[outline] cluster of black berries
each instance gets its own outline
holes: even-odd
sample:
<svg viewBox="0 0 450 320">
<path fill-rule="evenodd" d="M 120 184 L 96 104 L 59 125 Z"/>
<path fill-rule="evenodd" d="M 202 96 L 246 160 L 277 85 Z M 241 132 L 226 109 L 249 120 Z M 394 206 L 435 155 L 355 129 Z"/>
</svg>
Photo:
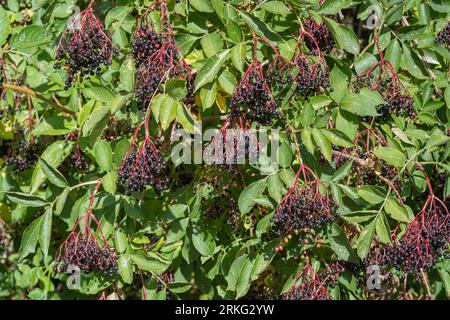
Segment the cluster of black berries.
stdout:
<svg viewBox="0 0 450 320">
<path fill-rule="evenodd" d="M 15 171 L 20 172 L 24 171 L 29 168 L 33 168 L 36 164 L 38 160 L 39 154 L 42 149 L 40 144 L 34 142 L 33 140 L 29 141 L 25 139 L 23 129 L 19 129 L 21 130 L 17 130 L 17 134 L 15 138 L 15 143 L 9 151 L 5 162 L 7 166 L 8 165 L 12 166 Z"/>
<path fill-rule="evenodd" d="M 378 111 L 381 115 L 383 119 L 387 119 L 392 114 L 399 116 L 403 116 L 411 118 L 415 118 L 416 114 L 413 103 L 413 100 L 411 96 L 403 94 L 399 88 L 391 88 L 393 89 L 388 89 L 384 92 L 382 92 L 383 97 L 386 102 L 387 103 L 379 107 Z"/>
<path fill-rule="evenodd" d="M 429 198 L 426 204 L 422 210 L 408 226 L 400 240 L 395 238 L 392 245 L 377 248 L 368 259 L 375 260 L 378 265 L 390 265 L 406 274 L 412 274 L 419 278 L 422 271 L 427 271 L 433 267 L 441 258 L 445 259 L 449 259 L 450 223 L 450 217 L 447 210 L 449 203 L 441 204 L 437 203 L 435 199 Z"/>
<path fill-rule="evenodd" d="M 298 72 L 294 79 L 296 83 L 297 87 L 296 89 L 299 94 L 306 98 L 320 93 L 321 88 L 325 89 L 329 86 L 330 82 L 329 77 L 329 70 L 327 66 L 320 62 L 315 62 L 311 61 L 305 56 L 299 56 L 296 63 L 296 67 Z"/>
<path fill-rule="evenodd" d="M 173 45 L 168 44 L 173 42 L 169 40 L 169 42 L 164 45 L 145 60 L 138 69 L 136 75 L 136 87 L 135 92 L 138 103 L 138 107 L 142 110 L 146 110 L 151 100 L 162 84 L 169 80 L 177 77 L 179 78 L 183 78 L 190 74 L 190 68 L 186 65 L 180 64 L 178 54 Z"/>
<path fill-rule="evenodd" d="M 82 272 L 89 273 L 96 271 L 109 276 L 114 276 L 118 274 L 117 257 L 112 247 L 106 246 L 102 249 L 94 239 L 90 237 L 84 237 L 82 238 L 75 238 L 71 241 L 65 244 L 64 257 L 59 268 L 60 273 L 70 271 L 71 268 L 78 267 Z"/>
<path fill-rule="evenodd" d="M 320 51 L 325 52 L 329 52 L 334 46 L 334 42 L 333 37 L 327 26 L 323 23 L 318 24 L 310 16 L 304 23 L 304 28 L 306 32 L 314 38 L 315 43 L 312 38 L 308 36 L 305 36 L 305 44 L 308 49 L 315 55 L 320 55 Z"/>
<path fill-rule="evenodd" d="M 327 197 L 323 197 L 320 193 L 316 193 L 313 189 L 305 188 L 299 192 L 295 192 L 286 196 L 282 201 L 277 209 L 275 217 L 275 230 L 284 236 L 296 230 L 300 231 L 309 229 L 313 229 L 334 220 L 336 215 L 336 208 L 334 204 L 330 204 Z"/>
<path fill-rule="evenodd" d="M 168 183 L 167 173 L 168 169 L 167 165 L 164 159 L 157 149 L 150 144 L 146 144 L 144 148 L 140 151 L 132 151 L 125 156 L 118 172 L 118 180 L 124 187 L 128 195 L 134 192 L 141 192 L 145 190 L 147 186 L 152 186 L 155 192 L 160 192 L 167 189 Z"/>
<path fill-rule="evenodd" d="M 439 32 L 436 38 L 436 42 L 441 44 L 445 46 L 446 47 L 450 47 L 450 21 L 445 28 Z"/>
<path fill-rule="evenodd" d="M 242 110 L 248 120 L 255 121 L 261 124 L 265 124 L 270 125 L 275 117 L 279 119 L 279 112 L 277 111 L 276 104 L 267 80 L 263 76 L 259 63 L 256 60 L 255 63 L 251 65 L 249 69 L 239 84 L 233 96 L 231 104 L 231 108 L 234 109 Z"/>
<path fill-rule="evenodd" d="M 163 41 L 162 37 L 157 33 L 150 27 L 146 25 L 141 25 L 136 29 L 132 43 L 132 53 L 135 60 L 136 67 L 138 67 L 153 53 L 161 48 Z"/>
<path fill-rule="evenodd" d="M 331 287 L 335 287 L 338 285 L 339 281 L 338 281 L 341 274 L 346 271 L 346 265 L 345 261 L 344 263 L 337 261 L 332 261 L 324 271 L 319 272 L 318 276 L 320 280 L 321 279 L 322 279 L 322 283 L 326 286 Z"/>
<path fill-rule="evenodd" d="M 304 269 L 300 272 L 302 273 L 297 276 L 297 283 L 293 285 L 287 293 L 283 295 L 283 300 L 332 300 L 332 298 L 319 276 L 311 265 L 307 259 Z"/>
<path fill-rule="evenodd" d="M 195 86 L 196 73 L 191 73 L 186 79 L 186 86 L 187 92 L 185 98 L 183 99 L 183 103 L 187 106 L 194 106 L 195 104 L 195 96 L 194 92 Z"/>
<path fill-rule="evenodd" d="M 65 141 L 70 141 L 74 143 L 74 149 L 70 155 L 66 158 L 61 166 L 63 168 L 72 168 L 84 172 L 88 170 L 90 162 L 88 157 L 85 157 L 81 149 L 79 142 L 77 141 L 78 137 L 78 130 L 65 136 Z"/>
<path fill-rule="evenodd" d="M 114 141 L 120 138 L 128 136 L 132 133 L 132 128 L 129 124 L 129 121 L 126 119 L 118 119 L 114 117 L 111 117 L 108 121 L 108 122 L 102 134 L 102 138 L 107 141 Z"/>
<path fill-rule="evenodd" d="M 67 90 L 74 81 L 77 74 L 80 74 L 81 77 L 88 76 L 92 76 L 101 72 L 101 64 L 107 66 L 111 64 L 113 52 L 117 52 L 107 35 L 106 35 L 100 22 L 93 12 L 91 8 L 89 8 L 75 20 L 70 28 L 75 28 L 75 30 L 66 30 L 64 33 L 56 50 L 56 58 L 58 61 L 54 68 L 59 69 L 63 64 L 67 71 L 67 77 L 64 89 Z M 79 29 L 75 26 L 78 22 L 81 25 Z"/>
<path fill-rule="evenodd" d="M 7 232 L 6 231 L 5 224 L 0 218 L 0 259 L 2 258 L 7 248 L 8 242 Z"/>
</svg>

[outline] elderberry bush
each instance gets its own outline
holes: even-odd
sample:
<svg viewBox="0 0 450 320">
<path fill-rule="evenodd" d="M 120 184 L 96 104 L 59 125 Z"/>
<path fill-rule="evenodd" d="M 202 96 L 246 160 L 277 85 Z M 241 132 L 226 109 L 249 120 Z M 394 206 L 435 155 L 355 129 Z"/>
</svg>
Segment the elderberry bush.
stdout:
<svg viewBox="0 0 450 320">
<path fill-rule="evenodd" d="M 124 1 L 74 0 L 0 1 L 0 249 L 0 300 L 76 299 L 209 300 L 270 299 L 315 300 L 444 300 L 450 298 L 448 280 L 450 276 L 450 199 L 449 18 L 445 0 L 383 1 L 248 1 Z M 80 286 L 69 289 L 65 282 L 77 283 L 76 270 L 81 270 Z M 382 287 L 371 289 L 370 282 L 380 274 Z"/>
</svg>

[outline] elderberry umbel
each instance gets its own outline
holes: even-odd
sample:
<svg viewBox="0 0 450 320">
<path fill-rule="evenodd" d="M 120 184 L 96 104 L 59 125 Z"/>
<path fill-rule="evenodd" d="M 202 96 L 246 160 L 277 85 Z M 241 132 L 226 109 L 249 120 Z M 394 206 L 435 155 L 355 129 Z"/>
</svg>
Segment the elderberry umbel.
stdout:
<svg viewBox="0 0 450 320">
<path fill-rule="evenodd" d="M 162 44 L 158 45 L 158 36 L 153 34 L 151 36 L 153 40 L 148 40 L 151 44 L 152 48 L 145 57 L 140 55 L 137 61 L 139 65 L 136 75 L 136 87 L 135 92 L 138 103 L 138 107 L 142 110 L 146 110 L 152 99 L 160 89 L 161 85 L 172 79 L 187 79 L 188 91 L 192 91 L 193 80 L 188 78 L 193 76 L 193 70 L 187 63 L 175 43 L 173 31 L 171 26 L 165 1 L 158 1 L 153 4 L 159 7 L 160 11 L 161 23 L 162 31 L 159 35 Z M 149 11 L 147 11 L 141 19 L 145 22 Z M 147 27 L 152 26 L 147 23 Z"/>
<path fill-rule="evenodd" d="M 295 177 L 293 184 L 281 201 L 275 213 L 275 228 L 281 235 L 285 235 L 297 231 L 307 230 L 316 228 L 326 223 L 334 220 L 336 215 L 336 206 L 330 199 L 329 191 L 323 182 L 319 180 L 312 170 L 302 164 Z M 299 179 L 301 173 L 304 178 L 303 184 L 299 187 Z"/>
<path fill-rule="evenodd" d="M 38 160 L 39 154 L 42 151 L 41 144 L 35 143 L 33 138 L 29 139 L 29 140 L 25 138 L 24 130 L 19 128 L 15 137 L 15 141 L 9 151 L 6 160 L 6 165 L 11 166 L 15 171 L 20 172 L 24 171 L 29 168 L 33 168 L 36 164 Z"/>
<path fill-rule="evenodd" d="M 118 119 L 115 117 L 111 117 L 108 121 L 108 122 L 102 134 L 102 138 L 107 141 L 115 141 L 122 138 L 123 137 L 130 136 L 132 132 L 132 128 L 130 125 L 129 121 L 126 119 Z"/>
<path fill-rule="evenodd" d="M 161 35 L 154 31 L 153 23 L 148 21 L 148 19 L 141 19 L 134 33 L 134 37 L 132 41 L 132 53 L 135 60 L 136 67 L 139 67 L 148 57 L 150 55 L 162 47 L 163 39 Z"/>
<path fill-rule="evenodd" d="M 380 264 L 389 264 L 395 268 L 402 271 L 407 274 L 410 273 L 420 277 L 421 271 L 427 271 L 435 265 L 442 256 L 445 260 L 449 255 L 450 229 L 450 215 L 448 209 L 449 204 L 436 197 L 432 191 L 430 181 L 426 175 L 426 178 L 430 194 L 421 210 L 408 225 L 400 239 L 394 231 L 392 245 L 386 245 L 376 250 L 375 252 L 377 259 Z"/>
<path fill-rule="evenodd" d="M 250 124 L 246 119 L 245 115 L 237 109 L 233 109 L 230 113 L 221 128 L 213 138 L 210 143 L 205 149 L 205 155 L 207 164 L 225 165 L 229 166 L 237 164 L 242 164 L 246 162 L 246 157 L 252 163 L 256 163 L 259 156 L 260 146 L 255 132 L 252 128 Z"/>
<path fill-rule="evenodd" d="M 383 119 L 387 119 L 392 114 L 405 117 L 413 118 L 417 115 L 413 104 L 413 100 L 406 87 L 401 81 L 395 71 L 391 63 L 384 58 L 377 39 L 374 38 L 379 54 L 379 61 L 367 69 L 355 76 L 353 80 L 353 86 L 356 93 L 359 93 L 361 88 L 367 88 L 372 91 L 378 91 L 381 95 L 385 103 L 378 108 L 378 111 Z"/>
<path fill-rule="evenodd" d="M 274 117 L 279 118 L 279 114 L 276 108 L 276 103 L 272 95 L 272 92 L 268 82 L 264 76 L 260 62 L 255 57 L 254 60 L 242 78 L 235 90 L 231 102 L 231 109 L 240 109 L 248 120 L 255 121 L 261 124 L 271 125 Z"/>
<path fill-rule="evenodd" d="M 448 22 L 447 26 L 438 33 L 436 38 L 436 42 L 441 44 L 446 47 L 450 47 L 450 22 Z"/>
<path fill-rule="evenodd" d="M 90 3 L 88 8 L 75 17 L 69 26 L 62 34 L 56 50 L 56 58 L 58 61 L 54 68 L 58 69 L 64 66 L 67 72 L 67 77 L 65 85 L 66 91 L 76 79 L 78 74 L 82 77 L 92 76 L 101 72 L 101 64 L 107 66 L 111 64 L 113 52 L 117 52 L 108 36 L 105 32 L 101 23 L 95 14 Z"/>
<path fill-rule="evenodd" d="M 98 221 L 92 211 L 96 193 L 101 185 L 100 179 L 91 197 L 87 212 L 78 219 L 69 235 L 59 248 L 57 256 L 57 260 L 60 264 L 58 270 L 60 272 L 71 272 L 76 268 L 86 273 L 97 272 L 110 276 L 117 275 L 118 271 L 117 262 L 117 256 L 105 237 Z M 93 219 L 100 235 L 98 241 L 96 236 L 90 227 L 90 223 Z M 104 244 L 101 245 L 99 241 Z"/>
<path fill-rule="evenodd" d="M 296 90 L 299 94 L 306 98 L 320 93 L 321 88 L 325 89 L 329 86 L 330 82 L 329 77 L 329 69 L 324 63 L 322 59 L 315 61 L 304 55 L 299 55 L 295 60 L 295 64 L 297 73 L 294 79 L 297 85 Z"/>
<path fill-rule="evenodd" d="M 326 287 L 324 286 L 323 281 L 319 278 L 318 274 L 311 265 L 307 257 L 304 268 L 303 268 L 296 277 L 294 285 L 291 287 L 287 293 L 283 295 L 283 299 L 288 300 L 332 300 L 332 298 Z"/>
<path fill-rule="evenodd" d="M 334 46 L 334 42 L 333 37 L 327 26 L 323 23 L 317 23 L 313 18 L 309 17 L 303 24 L 305 32 L 311 35 L 311 37 L 305 37 L 305 45 L 314 55 L 318 55 L 322 52 L 329 52 Z"/>
<path fill-rule="evenodd" d="M 152 186 L 154 191 L 158 193 L 166 189 L 168 185 L 168 176 L 167 178 L 168 169 L 167 165 L 162 155 L 146 132 L 146 137 L 139 145 L 136 141 L 141 124 L 137 129 L 130 149 L 125 155 L 119 168 L 118 177 L 119 183 L 123 185 L 127 193 L 140 192 L 146 190 L 147 186 Z"/>
<path fill-rule="evenodd" d="M 77 130 L 65 136 L 65 140 L 73 143 L 74 145 L 73 151 L 71 153 L 64 161 L 62 165 L 63 168 L 71 168 L 76 169 L 80 171 L 87 171 L 89 167 L 90 162 L 88 157 L 85 157 L 81 149 L 80 143 L 78 142 L 78 138 L 79 134 Z"/>
</svg>

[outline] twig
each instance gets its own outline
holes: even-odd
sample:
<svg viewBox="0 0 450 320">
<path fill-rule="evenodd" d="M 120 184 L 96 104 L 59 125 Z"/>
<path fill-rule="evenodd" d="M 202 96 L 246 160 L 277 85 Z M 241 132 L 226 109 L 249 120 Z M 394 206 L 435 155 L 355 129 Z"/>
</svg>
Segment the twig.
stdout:
<svg viewBox="0 0 450 320">
<path fill-rule="evenodd" d="M 3 83 L 3 88 L 23 93 L 36 98 L 46 103 L 57 110 L 68 114 L 72 116 L 76 116 L 76 113 L 66 108 L 59 103 L 56 102 L 48 99 L 44 97 L 40 94 L 27 87 L 17 85 L 8 83 Z"/>
</svg>

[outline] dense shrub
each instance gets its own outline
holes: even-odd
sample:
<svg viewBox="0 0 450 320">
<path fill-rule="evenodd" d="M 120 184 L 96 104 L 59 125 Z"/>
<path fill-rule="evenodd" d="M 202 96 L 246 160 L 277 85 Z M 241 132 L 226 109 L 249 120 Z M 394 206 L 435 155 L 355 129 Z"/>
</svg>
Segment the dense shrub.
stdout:
<svg viewBox="0 0 450 320">
<path fill-rule="evenodd" d="M 449 213 L 450 99 L 450 5 L 447 0 L 363 1 L 327 0 L 290 1 L 210 0 L 92 0 L 21 0 L 0 1 L 0 298 L 11 299 L 240 299 L 446 299 L 450 291 L 450 217 Z M 182 153 L 176 136 L 182 128 L 192 139 L 212 128 L 219 129 L 208 139 L 194 141 Z M 80 272 L 80 286 L 71 286 L 72 272 Z M 268 133 L 268 145 L 261 137 L 262 132 Z"/>
</svg>

